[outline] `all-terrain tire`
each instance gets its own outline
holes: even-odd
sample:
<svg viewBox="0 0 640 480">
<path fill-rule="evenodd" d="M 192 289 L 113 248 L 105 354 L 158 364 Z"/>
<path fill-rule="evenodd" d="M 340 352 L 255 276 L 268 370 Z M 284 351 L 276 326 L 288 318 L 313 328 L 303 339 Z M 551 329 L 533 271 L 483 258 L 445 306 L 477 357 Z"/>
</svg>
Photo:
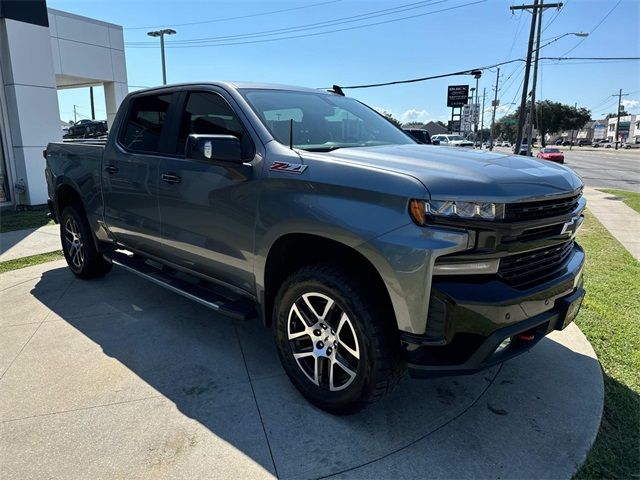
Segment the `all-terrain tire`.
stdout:
<svg viewBox="0 0 640 480">
<path fill-rule="evenodd" d="M 320 408 L 335 414 L 351 414 L 378 401 L 396 385 L 405 370 L 405 366 L 398 356 L 398 334 L 391 308 L 383 302 L 374 290 L 339 266 L 331 264 L 323 264 L 304 267 L 290 275 L 281 286 L 275 301 L 273 316 L 275 337 L 281 362 L 292 383 L 312 403 Z M 309 343 L 315 352 L 330 353 L 334 356 L 316 357 L 308 354 Z M 320 361 L 320 369 L 324 369 L 323 375 L 316 374 L 315 361 Z M 336 348 L 330 349 L 322 342 L 327 339 Z M 325 308 L 329 302 L 328 298 L 334 302 L 328 313 Z M 341 367 L 342 363 L 346 365 L 354 377 Z M 307 356 L 296 360 L 294 354 Z M 338 384 L 341 378 L 345 380 L 342 387 Z M 321 311 L 325 318 L 314 314 Z M 358 361 L 351 353 L 357 353 Z M 316 348 L 322 343 L 323 350 Z M 294 340 L 290 337 L 301 335 Z"/>
<path fill-rule="evenodd" d="M 76 204 L 65 207 L 61 215 L 60 228 L 60 232 L 63 251 L 66 260 L 69 267 L 74 274 L 80 278 L 87 279 L 95 278 L 103 276 L 111 270 L 112 264 L 106 260 L 101 253 L 96 250 L 94 239 L 85 214 L 81 206 Z"/>
</svg>

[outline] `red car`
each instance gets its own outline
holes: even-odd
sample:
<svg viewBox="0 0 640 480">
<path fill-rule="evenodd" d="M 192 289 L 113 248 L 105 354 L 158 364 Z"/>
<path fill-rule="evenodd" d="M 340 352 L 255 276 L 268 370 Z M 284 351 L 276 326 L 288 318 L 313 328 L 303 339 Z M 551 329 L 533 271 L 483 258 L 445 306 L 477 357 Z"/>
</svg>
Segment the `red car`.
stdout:
<svg viewBox="0 0 640 480">
<path fill-rule="evenodd" d="M 537 158 L 557 162 L 563 164 L 564 162 L 564 157 L 563 153 L 560 149 L 556 148 L 542 148 L 537 155 Z"/>
</svg>

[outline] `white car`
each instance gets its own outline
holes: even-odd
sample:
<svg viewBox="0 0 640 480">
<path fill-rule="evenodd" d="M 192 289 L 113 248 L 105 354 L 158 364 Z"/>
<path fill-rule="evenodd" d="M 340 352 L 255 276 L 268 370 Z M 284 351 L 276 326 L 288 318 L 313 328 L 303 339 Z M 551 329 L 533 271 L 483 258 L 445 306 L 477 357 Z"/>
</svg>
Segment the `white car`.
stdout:
<svg viewBox="0 0 640 480">
<path fill-rule="evenodd" d="M 439 144 L 444 146 L 467 147 L 472 147 L 474 146 L 473 142 L 465 139 L 462 136 L 453 134 L 440 134 L 432 136 L 432 141 L 435 140 L 439 141 Z"/>
<path fill-rule="evenodd" d="M 504 141 L 500 144 L 501 147 L 505 147 L 510 148 L 511 146 L 510 142 Z"/>
</svg>

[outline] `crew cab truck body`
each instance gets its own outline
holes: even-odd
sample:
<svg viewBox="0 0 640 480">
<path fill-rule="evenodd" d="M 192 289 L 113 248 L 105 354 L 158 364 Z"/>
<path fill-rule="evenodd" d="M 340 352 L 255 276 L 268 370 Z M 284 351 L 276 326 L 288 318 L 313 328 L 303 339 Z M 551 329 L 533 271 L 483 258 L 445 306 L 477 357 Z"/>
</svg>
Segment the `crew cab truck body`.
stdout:
<svg viewBox="0 0 640 480">
<path fill-rule="evenodd" d="M 236 319 L 258 318 L 273 330 L 283 367 L 301 393 L 318 406 L 332 412 L 352 412 L 377 400 L 396 383 L 406 366 L 417 377 L 471 373 L 498 363 L 529 349 L 546 334 L 572 321 L 581 304 L 584 254 L 575 239 L 585 205 L 580 179 L 568 168 L 523 157 L 419 144 L 367 106 L 334 92 L 262 84 L 203 83 L 170 86 L 130 93 L 121 106 L 106 144 L 53 143 L 48 146 L 46 171 L 52 215 L 60 223 L 63 248 L 70 269 L 83 279 L 106 274 L 115 264 Z"/>
</svg>

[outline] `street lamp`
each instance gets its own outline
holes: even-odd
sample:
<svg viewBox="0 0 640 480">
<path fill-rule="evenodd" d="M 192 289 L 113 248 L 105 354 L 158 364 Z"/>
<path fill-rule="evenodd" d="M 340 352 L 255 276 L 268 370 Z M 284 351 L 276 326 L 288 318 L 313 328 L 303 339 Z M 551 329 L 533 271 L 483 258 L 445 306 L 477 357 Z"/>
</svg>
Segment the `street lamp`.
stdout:
<svg viewBox="0 0 640 480">
<path fill-rule="evenodd" d="M 585 38 L 589 36 L 589 32 L 570 32 L 558 36 L 550 41 L 541 46 L 537 48 L 537 49 L 533 51 L 536 52 L 549 45 L 567 36 L 573 35 L 574 36 Z"/>
<path fill-rule="evenodd" d="M 160 37 L 161 53 L 162 69 L 163 81 L 163 85 L 166 85 L 166 73 L 165 60 L 164 39 L 164 35 L 171 35 L 176 34 L 176 31 L 172 29 L 163 29 L 161 30 L 148 32 L 147 35 L 154 37 Z"/>
</svg>

